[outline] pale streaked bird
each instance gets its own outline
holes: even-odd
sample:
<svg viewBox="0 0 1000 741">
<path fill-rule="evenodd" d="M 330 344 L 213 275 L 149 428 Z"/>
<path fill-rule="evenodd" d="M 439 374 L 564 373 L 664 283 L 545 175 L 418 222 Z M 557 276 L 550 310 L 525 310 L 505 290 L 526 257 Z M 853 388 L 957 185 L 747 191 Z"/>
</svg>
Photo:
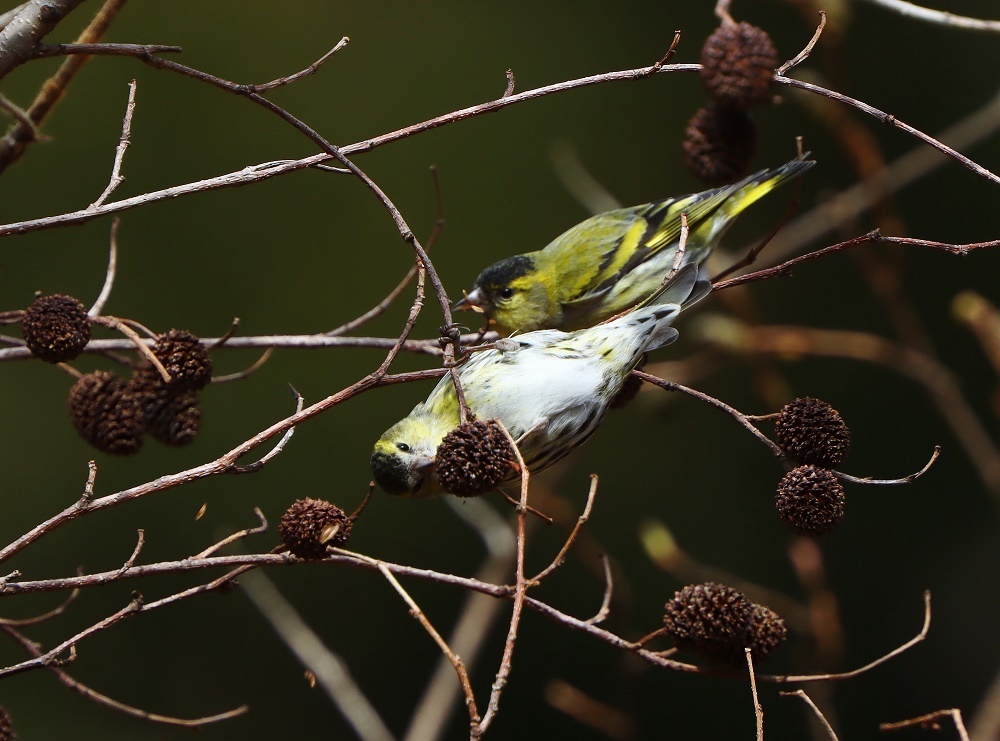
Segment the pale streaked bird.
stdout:
<svg viewBox="0 0 1000 741">
<path fill-rule="evenodd" d="M 480 420 L 499 419 L 514 438 L 525 437 L 518 445 L 529 471 L 534 474 L 561 459 L 593 434 L 627 377 L 645 352 L 671 343 L 679 333 L 670 326 L 683 307 L 705 296 L 711 285 L 700 278 L 697 265 L 690 264 L 680 269 L 650 303 L 604 324 L 571 332 L 551 329 L 533 331 L 500 340 L 497 348 L 474 353 L 458 372 L 469 409 Z M 434 471 L 438 445 L 460 422 L 459 407 L 452 379 L 447 374 L 410 414 L 387 430 L 375 445 L 370 464 L 376 482 L 389 494 L 420 497 L 443 493 Z M 512 469 L 508 481 L 519 475 Z"/>
</svg>

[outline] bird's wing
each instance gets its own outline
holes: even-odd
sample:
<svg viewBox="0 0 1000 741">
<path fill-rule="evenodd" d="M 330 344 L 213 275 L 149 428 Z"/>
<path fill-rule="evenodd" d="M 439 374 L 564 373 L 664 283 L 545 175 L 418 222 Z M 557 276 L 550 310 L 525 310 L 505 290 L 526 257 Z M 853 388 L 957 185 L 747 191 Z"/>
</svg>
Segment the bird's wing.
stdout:
<svg viewBox="0 0 1000 741">
<path fill-rule="evenodd" d="M 733 185 L 704 193 L 665 200 L 632 208 L 615 211 L 587 220 L 560 236 L 540 254 L 552 260 L 551 268 L 556 275 L 572 276 L 555 287 L 569 327 L 574 325 L 573 317 L 585 318 L 599 308 L 623 277 L 664 249 L 676 244 L 680 234 L 680 213 L 686 213 L 691 234 L 729 198 Z M 687 262 L 700 263 L 705 250 L 698 239 L 689 239 Z"/>
</svg>

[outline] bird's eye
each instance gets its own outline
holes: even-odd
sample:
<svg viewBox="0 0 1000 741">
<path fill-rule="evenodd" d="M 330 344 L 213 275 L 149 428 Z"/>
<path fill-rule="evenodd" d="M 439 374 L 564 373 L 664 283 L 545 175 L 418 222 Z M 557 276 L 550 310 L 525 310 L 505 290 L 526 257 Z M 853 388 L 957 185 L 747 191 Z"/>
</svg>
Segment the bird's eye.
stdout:
<svg viewBox="0 0 1000 741">
<path fill-rule="evenodd" d="M 396 444 L 397 449 L 403 452 L 410 452 L 410 446 L 405 443 L 400 442 Z"/>
<path fill-rule="evenodd" d="M 508 299 L 512 298 L 515 292 L 513 288 L 509 287 L 505 287 L 498 292 L 498 297 L 501 299 Z"/>
</svg>

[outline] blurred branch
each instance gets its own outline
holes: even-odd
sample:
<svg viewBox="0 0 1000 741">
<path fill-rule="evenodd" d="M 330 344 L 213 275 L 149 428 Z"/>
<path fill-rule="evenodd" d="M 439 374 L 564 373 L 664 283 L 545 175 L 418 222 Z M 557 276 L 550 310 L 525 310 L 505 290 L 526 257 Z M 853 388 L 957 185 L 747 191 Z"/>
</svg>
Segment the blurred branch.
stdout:
<svg viewBox="0 0 1000 741">
<path fill-rule="evenodd" d="M 823 200 L 822 204 L 802 214 L 781 230 L 759 262 L 771 264 L 798 252 L 805 245 L 813 243 L 826 235 L 839 229 L 888 195 L 899 191 L 949 162 L 938 150 L 920 146 L 888 164 L 878 182 L 864 181 L 850 186 L 828 199 Z M 971 147 L 994 134 L 1000 127 L 1000 95 L 994 95 L 979 108 L 948 127 L 937 135 L 938 139 L 958 149 Z"/>
<path fill-rule="evenodd" d="M 866 0 L 870 3 L 890 10 L 902 16 L 949 27 L 980 31 L 1000 32 L 1000 21 L 984 20 L 959 15 L 945 11 L 941 11 L 920 6 L 904 0 Z"/>
<path fill-rule="evenodd" d="M 480 499 L 447 497 L 446 502 L 456 515 L 478 534 L 486 547 L 487 558 L 477 571 L 475 579 L 487 583 L 502 583 L 510 572 L 516 552 L 516 541 L 507 522 L 491 507 Z M 453 669 L 446 657 L 442 658 L 426 686 L 403 738 L 412 741 L 441 737 L 451 716 L 456 700 L 462 695 L 461 688 L 455 686 Z M 504 607 L 504 602 L 470 591 L 448 641 L 458 655 L 462 656 L 467 668 L 472 671 L 493 625 Z"/>
<path fill-rule="evenodd" d="M 62 98 L 69 84 L 90 58 L 89 56 L 76 56 L 66 60 L 52 76 L 45 82 L 26 112 L 28 121 L 10 129 L 0 142 L 0 173 L 20 158 L 28 144 L 38 140 L 37 127 L 41 126 L 52 111 Z M 107 0 L 76 40 L 81 43 L 93 43 L 101 38 L 124 5 L 126 0 Z M 11 12 L 18 12 L 26 5 Z"/>
<path fill-rule="evenodd" d="M 303 666 L 312 672 L 328 696 L 362 741 L 390 741 L 395 738 L 350 673 L 346 664 L 337 654 L 330 650 L 264 573 L 257 571 L 245 574 L 240 583 L 243 591 Z"/>
</svg>

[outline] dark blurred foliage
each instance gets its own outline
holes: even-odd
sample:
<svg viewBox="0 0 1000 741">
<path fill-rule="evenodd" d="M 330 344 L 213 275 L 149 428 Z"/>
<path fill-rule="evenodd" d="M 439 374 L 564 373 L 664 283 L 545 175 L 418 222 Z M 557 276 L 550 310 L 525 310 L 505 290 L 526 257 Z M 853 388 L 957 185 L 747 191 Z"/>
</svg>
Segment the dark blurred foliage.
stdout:
<svg viewBox="0 0 1000 741">
<path fill-rule="evenodd" d="M 847 489 L 847 519 L 820 543 L 830 587 L 839 601 L 845 650 L 833 665 L 818 665 L 808 637 L 795 632 L 766 669 L 784 673 L 850 669 L 909 639 L 921 626 L 923 589 L 935 594 L 929 640 L 867 676 L 809 691 L 823 697 L 844 738 L 876 738 L 877 724 L 951 706 L 971 717 L 1000 666 L 997 495 L 989 492 L 924 388 L 890 369 L 847 359 L 716 354 L 712 370 L 691 383 L 749 413 L 768 413 L 799 394 L 828 399 L 851 425 L 854 446 L 845 471 L 890 478 L 918 470 L 937 443 L 945 452 L 930 474 L 908 487 Z M 521 89 L 655 62 L 682 28 L 677 62 L 697 62 L 701 43 L 716 25 L 710 3 L 468 3 L 186 2 L 128 4 L 105 40 L 183 45 L 182 62 L 239 82 L 263 82 L 304 67 L 346 34 L 352 43 L 314 75 L 270 96 L 337 144 L 351 143 L 501 95 L 509 67 Z M 375 304 L 406 271 L 412 258 L 381 205 L 352 177 L 311 171 L 151 205 L 121 215 L 119 275 L 107 311 L 162 331 L 177 326 L 204 336 L 220 335 L 238 315 L 241 334 L 306 333 L 330 329 Z M 708 99 L 696 74 L 686 73 L 572 90 L 425 133 L 356 157 L 424 239 L 437 218 L 430 166 L 440 171 L 447 227 L 432 256 L 452 297 L 499 257 L 538 247 L 588 214 L 560 183 L 551 155 L 554 145 L 571 145 L 588 171 L 624 204 L 702 189 L 683 168 L 680 144 L 686 120 Z M 691 399 L 654 391 L 612 416 L 588 446 L 546 477 L 573 509 L 582 507 L 591 470 L 603 477 L 586 538 L 613 558 L 618 590 L 608 628 L 633 639 L 660 626 L 662 605 L 684 582 L 655 566 L 640 545 L 642 523 L 662 520 L 691 556 L 802 601 L 807 596 L 786 555 L 793 538 L 773 513 L 773 490 L 784 471 L 767 451 L 724 415 Z M 0 180 L 0 220 L 6 223 L 85 207 L 107 184 L 130 79 L 138 79 L 137 108 L 119 198 L 315 151 L 305 137 L 245 100 L 127 58 L 91 60 L 33 147 Z M 248 702 L 250 714 L 201 731 L 200 738 L 353 738 L 352 732 L 240 590 L 203 596 L 133 619 L 81 644 L 71 673 L 101 691 L 154 712 L 193 717 Z M 127 558 L 142 527 L 146 562 L 192 555 L 229 532 L 255 524 L 253 506 L 263 509 L 273 528 L 242 545 L 262 552 L 276 545 L 279 515 L 298 497 L 324 497 L 351 511 L 367 492 L 370 443 L 430 389 L 425 383 L 366 393 L 302 426 L 283 454 L 256 476 L 212 478 L 69 523 L 3 566 L 34 579 L 115 568 Z M 92 451 L 70 426 L 64 403 L 72 378 L 41 362 L 6 362 L 0 370 L 3 513 L 0 540 L 8 542 L 80 496 L 90 458 L 97 458 L 99 496 L 210 460 L 293 410 L 289 382 L 311 403 L 351 383 L 381 362 L 379 350 L 281 350 L 252 378 L 204 390 L 204 429 L 193 445 L 171 450 L 150 441 L 138 457 L 118 460 Z M 711 298 L 678 324 L 683 338 L 656 360 L 682 361 L 705 351 L 698 324 L 742 302 L 741 319 L 867 332 L 897 340 L 885 306 L 864 276 L 875 264 L 890 264 L 922 330 L 981 422 L 996 436 L 996 375 L 974 337 L 950 312 L 955 294 L 971 289 L 996 302 L 1000 255 L 986 251 L 959 258 L 919 249 L 873 248 L 823 259 L 726 299 Z M 605 738 L 548 705 L 545 686 L 560 679 L 633 718 L 636 738 L 753 738 L 754 720 L 747 682 L 661 671 L 529 612 L 525 614 L 495 738 Z M 831 27 L 811 59 L 799 70 L 933 134 L 969 114 L 996 93 L 988 73 L 998 65 L 997 37 L 925 25 L 862 2 L 831 2 Z M 337 651 L 395 733 L 402 734 L 440 654 L 383 578 L 370 572 L 315 565 L 267 572 L 332 650 Z M 889 162 L 923 145 L 855 111 L 831 106 L 848 124 L 814 114 L 797 93 L 777 90 L 784 102 L 755 112 L 762 143 L 754 167 L 776 166 L 792 157 L 797 134 L 820 163 L 801 180 L 802 213 L 860 180 L 838 137 L 847 124 L 859 128 Z M 848 220 L 804 252 L 891 222 L 893 233 L 954 242 L 997 239 L 996 186 L 949 161 L 895 196 L 890 209 Z M 24 308 L 37 290 L 72 294 L 90 305 L 104 280 L 110 218 L 7 239 L 0 254 L 0 309 Z M 372 556 L 458 574 L 474 574 L 484 555 L 480 541 L 439 501 L 400 501 L 378 494 L 355 528 L 350 547 Z M 22 738 L 182 738 L 186 732 L 121 716 L 64 689 L 42 670 L 4 680 L 0 696 Z M 194 582 L 172 576 L 86 590 L 65 615 L 29 631 L 48 647 L 126 604 L 133 588 L 153 599 Z M 816 12 L 807 0 L 736 0 L 733 15 L 768 29 L 783 59 L 797 53 L 815 30 Z M 559 608 L 586 618 L 600 605 L 602 585 L 590 556 L 571 560 L 536 593 Z M 769 738 L 806 738 L 809 713 L 766 683 L 760 688 Z M 726 239 L 734 254 L 774 228 L 795 190 L 786 187 L 749 211 Z M 451 587 L 406 582 L 433 622 L 447 634 L 465 597 Z M 4 80 L 3 95 L 25 105 L 59 60 L 27 63 Z M 483 708 L 506 635 L 505 610 L 472 676 Z M 529 543 L 529 566 L 542 568 L 560 547 L 565 529 L 538 527 Z M 4 616 L 32 615 L 56 605 L 59 595 L 4 600 Z M 363 332 L 395 337 L 406 314 L 406 298 Z M 52 40 L 71 41 L 97 6 L 91 0 L 59 27 Z M 258 356 L 250 350 L 216 353 L 216 373 L 239 371 Z M 965 152 L 988 168 L 1000 169 L 996 137 Z M 947 9 L 983 17 L 996 13 L 994 2 L 966 0 Z M 441 318 L 429 300 L 416 335 L 434 334 Z M 0 642 L 3 666 L 25 658 L 11 642 Z M 73 363 L 84 372 L 111 364 L 88 354 Z M 395 368 L 431 367 L 433 359 L 403 356 Z M 456 710 L 448 738 L 465 736 L 464 712 Z"/>
</svg>

